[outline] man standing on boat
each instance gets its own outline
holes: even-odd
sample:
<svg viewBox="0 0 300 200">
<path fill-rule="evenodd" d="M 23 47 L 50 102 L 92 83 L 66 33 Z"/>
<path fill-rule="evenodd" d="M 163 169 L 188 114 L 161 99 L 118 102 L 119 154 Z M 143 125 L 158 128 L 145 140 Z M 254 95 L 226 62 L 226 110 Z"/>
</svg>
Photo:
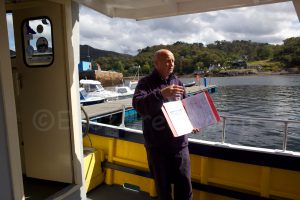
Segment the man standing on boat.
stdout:
<svg viewBox="0 0 300 200">
<path fill-rule="evenodd" d="M 186 93 L 182 82 L 173 74 L 175 59 L 173 53 L 166 49 L 162 49 L 155 52 L 154 59 L 155 68 L 151 74 L 141 79 L 136 87 L 132 102 L 133 106 L 142 117 L 143 119 L 143 132 L 145 140 L 145 146 L 147 153 L 149 168 L 154 178 L 157 192 L 160 200 L 171 200 L 171 184 L 174 183 L 174 196 L 175 200 L 192 200 L 192 191 L 190 165 L 187 134 L 179 137 L 174 137 L 164 116 L 161 109 L 164 102 L 186 98 Z M 199 130 L 194 128 L 193 132 L 197 132 Z"/>
</svg>

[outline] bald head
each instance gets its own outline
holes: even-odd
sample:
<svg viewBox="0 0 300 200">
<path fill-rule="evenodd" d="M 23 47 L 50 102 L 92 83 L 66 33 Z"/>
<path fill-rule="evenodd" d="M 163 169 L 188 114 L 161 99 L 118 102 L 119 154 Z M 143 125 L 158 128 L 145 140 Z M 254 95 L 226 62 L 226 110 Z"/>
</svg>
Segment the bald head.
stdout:
<svg viewBox="0 0 300 200">
<path fill-rule="evenodd" d="M 154 61 L 155 67 L 158 72 L 163 79 L 167 79 L 169 75 L 173 72 L 174 68 L 174 64 L 175 60 L 174 56 L 172 52 L 166 49 L 161 49 L 157 51 L 156 51 L 154 55 Z"/>
</svg>

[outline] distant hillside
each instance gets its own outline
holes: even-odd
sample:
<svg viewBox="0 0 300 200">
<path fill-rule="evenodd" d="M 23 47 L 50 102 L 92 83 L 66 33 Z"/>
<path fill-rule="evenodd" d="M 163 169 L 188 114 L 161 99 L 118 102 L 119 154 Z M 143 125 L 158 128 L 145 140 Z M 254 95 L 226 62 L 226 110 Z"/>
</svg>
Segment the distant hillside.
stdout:
<svg viewBox="0 0 300 200">
<path fill-rule="evenodd" d="M 80 45 L 80 59 L 81 61 L 85 61 L 94 60 L 100 57 L 118 57 L 127 58 L 132 57 L 131 55 L 118 53 L 117 52 L 101 50 L 100 49 L 96 49 L 87 45 Z M 89 54 L 90 58 L 88 56 Z"/>
<path fill-rule="evenodd" d="M 254 62 L 261 61 L 257 67 L 262 67 L 262 71 L 272 71 L 276 72 L 289 69 L 296 68 L 300 73 L 300 37 L 294 37 L 283 40 L 283 45 L 275 45 L 264 43 L 252 42 L 251 40 L 217 41 L 206 46 L 201 43 L 188 43 L 179 41 L 174 43 L 175 44 L 149 46 L 138 50 L 138 54 L 134 56 L 107 51 L 99 50 L 90 47 L 89 50 L 91 58 L 95 64 L 99 64 L 102 70 L 110 71 L 110 70 L 122 73 L 125 76 L 132 76 L 136 74 L 137 70 L 137 66 L 140 66 L 139 70 L 140 74 L 149 74 L 153 67 L 153 56 L 156 51 L 163 48 L 170 49 L 175 56 L 175 73 L 182 74 L 191 74 L 196 71 L 210 71 L 217 72 L 221 70 L 239 67 L 244 67 L 242 66 L 236 66 L 236 63 L 246 63 L 250 64 Z M 81 46 L 81 56 L 82 60 L 89 60 L 88 56 L 88 46 Z"/>
</svg>

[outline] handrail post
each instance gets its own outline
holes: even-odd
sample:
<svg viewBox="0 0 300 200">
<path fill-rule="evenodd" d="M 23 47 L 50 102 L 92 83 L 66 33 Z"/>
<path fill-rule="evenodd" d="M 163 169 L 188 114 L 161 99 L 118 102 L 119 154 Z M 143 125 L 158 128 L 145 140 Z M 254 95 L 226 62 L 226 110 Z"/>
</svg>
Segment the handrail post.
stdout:
<svg viewBox="0 0 300 200">
<path fill-rule="evenodd" d="M 221 143 L 223 144 L 225 141 L 225 135 L 226 121 L 226 117 L 223 117 L 223 122 L 222 135 L 222 139 Z"/>
<path fill-rule="evenodd" d="M 125 105 L 123 105 L 122 108 L 122 121 L 120 125 L 120 127 L 125 127 Z"/>
<path fill-rule="evenodd" d="M 283 146 L 283 151 L 286 151 L 287 144 L 288 134 L 288 123 L 286 120 L 284 123 L 284 131 Z"/>
</svg>

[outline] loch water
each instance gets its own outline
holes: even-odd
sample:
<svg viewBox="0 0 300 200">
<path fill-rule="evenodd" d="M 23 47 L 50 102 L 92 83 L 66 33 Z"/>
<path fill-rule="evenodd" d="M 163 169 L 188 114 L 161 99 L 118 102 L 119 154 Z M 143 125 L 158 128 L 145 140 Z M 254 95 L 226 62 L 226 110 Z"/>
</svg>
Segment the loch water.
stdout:
<svg viewBox="0 0 300 200">
<path fill-rule="evenodd" d="M 267 76 L 247 76 L 225 77 L 208 77 L 207 80 L 209 84 L 217 85 L 217 93 L 210 94 L 220 115 L 225 116 L 250 117 L 257 118 L 277 119 L 288 120 L 295 120 L 300 121 L 300 75 L 269 75 Z M 284 133 L 284 123 L 274 122 L 240 120 L 226 119 L 225 140 L 226 143 L 275 149 L 282 149 Z M 190 137 L 211 141 L 221 141 L 222 135 L 222 121 L 216 125 L 209 126 L 208 128 L 203 129 L 200 133 L 195 135 L 191 134 Z M 288 137 L 287 150 L 291 150 L 300 152 L 300 123 L 296 124 L 289 124 L 288 129 Z M 141 121 L 130 125 L 135 128 L 141 129 Z M 194 80 L 193 78 L 180 78 L 183 82 L 187 83 Z M 199 83 L 203 85 L 203 78 Z"/>
</svg>

